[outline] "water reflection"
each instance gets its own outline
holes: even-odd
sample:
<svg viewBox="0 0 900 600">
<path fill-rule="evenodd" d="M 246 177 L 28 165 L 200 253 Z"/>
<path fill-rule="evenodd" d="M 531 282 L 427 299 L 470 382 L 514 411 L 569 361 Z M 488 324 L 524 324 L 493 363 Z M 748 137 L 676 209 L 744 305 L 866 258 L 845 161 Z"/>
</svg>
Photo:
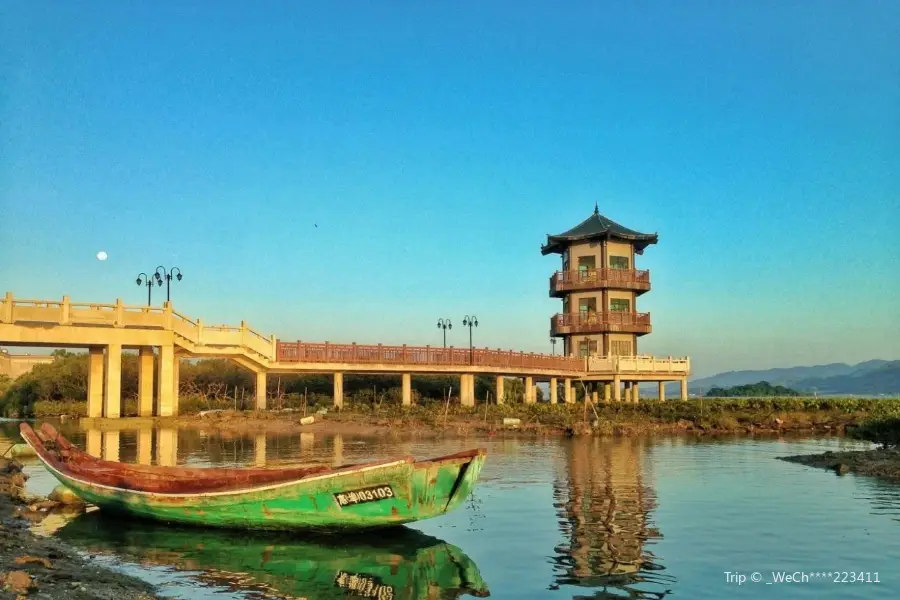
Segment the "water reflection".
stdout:
<svg viewBox="0 0 900 600">
<path fill-rule="evenodd" d="M 125 527 L 122 522 L 103 518 L 96 512 L 80 516 L 56 532 L 56 536 L 74 546 L 94 554 L 109 554 L 145 565 L 169 565 L 184 571 L 202 571 L 201 579 L 237 591 L 253 593 L 259 597 L 308 598 L 327 599 L 351 596 L 387 600 L 440 599 L 458 598 L 465 594 L 486 598 L 490 593 L 475 563 L 456 546 L 407 528 L 368 537 L 329 537 L 305 535 L 302 542 L 290 536 L 189 528 L 162 527 L 149 522 L 129 521 Z"/>
<path fill-rule="evenodd" d="M 646 546 L 662 536 L 652 525 L 650 515 L 655 506 L 654 490 L 645 483 L 647 465 L 644 461 L 645 440 L 632 438 L 612 441 L 595 438 L 585 438 L 572 441 L 564 446 L 564 471 L 554 484 L 554 497 L 561 532 L 566 542 L 555 549 L 556 584 L 600 589 L 590 597 L 661 598 L 669 593 L 675 578 L 659 573 L 663 568 Z"/>
</svg>

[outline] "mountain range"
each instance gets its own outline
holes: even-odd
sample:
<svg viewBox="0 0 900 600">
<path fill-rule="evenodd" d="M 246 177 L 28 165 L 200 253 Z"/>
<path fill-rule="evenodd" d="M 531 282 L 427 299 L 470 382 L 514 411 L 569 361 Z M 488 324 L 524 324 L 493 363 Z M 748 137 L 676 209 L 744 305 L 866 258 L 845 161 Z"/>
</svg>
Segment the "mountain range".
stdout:
<svg viewBox="0 0 900 600">
<path fill-rule="evenodd" d="M 900 360 L 889 361 L 875 359 L 851 365 L 845 363 L 756 370 L 730 371 L 689 381 L 689 392 L 694 393 L 702 393 L 712 387 L 728 387 L 756 383 L 765 381 L 773 385 L 782 385 L 803 392 L 823 394 L 892 395 L 900 394 Z"/>
</svg>

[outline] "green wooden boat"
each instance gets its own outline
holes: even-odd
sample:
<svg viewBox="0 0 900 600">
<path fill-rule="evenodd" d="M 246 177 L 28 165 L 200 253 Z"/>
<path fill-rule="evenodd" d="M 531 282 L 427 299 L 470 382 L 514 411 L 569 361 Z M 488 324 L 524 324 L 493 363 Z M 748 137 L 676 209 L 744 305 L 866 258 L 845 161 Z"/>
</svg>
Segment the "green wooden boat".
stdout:
<svg viewBox="0 0 900 600">
<path fill-rule="evenodd" d="M 476 565 L 460 548 L 407 527 L 400 527 L 377 536 L 343 532 L 339 535 L 306 534 L 301 541 L 285 532 L 245 532 L 238 537 L 225 530 L 160 525 L 147 521 L 132 521 L 124 528 L 121 522 L 102 518 L 99 510 L 76 518 L 55 533 L 58 538 L 93 555 L 108 555 L 140 564 L 172 567 L 206 583 L 269 598 L 302 598 L 332 600 L 356 597 L 398 600 L 454 599 L 466 596 L 487 597 L 491 594 Z"/>
<path fill-rule="evenodd" d="M 109 513 L 120 513 L 155 520 L 204 526 L 272 530 L 323 528 L 372 528 L 393 526 L 446 514 L 462 504 L 474 487 L 486 457 L 485 449 L 476 449 L 429 460 L 415 461 L 411 457 L 333 468 L 325 466 L 278 468 L 190 468 L 143 466 L 100 460 L 79 450 L 47 423 L 36 432 L 26 423 L 21 423 L 19 432 L 53 476 L 85 501 Z"/>
</svg>

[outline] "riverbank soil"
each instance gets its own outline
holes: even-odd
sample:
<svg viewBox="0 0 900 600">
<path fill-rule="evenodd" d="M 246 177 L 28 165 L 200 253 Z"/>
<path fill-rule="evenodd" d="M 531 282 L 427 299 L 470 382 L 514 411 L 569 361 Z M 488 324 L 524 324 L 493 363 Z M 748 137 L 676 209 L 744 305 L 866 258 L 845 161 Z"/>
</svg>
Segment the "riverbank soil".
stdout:
<svg viewBox="0 0 900 600">
<path fill-rule="evenodd" d="M 778 457 L 782 460 L 813 467 L 831 470 L 840 475 L 851 473 L 876 477 L 895 482 L 900 482 L 900 449 L 892 448 L 880 448 L 872 450 L 860 451 L 836 452 L 828 451 L 822 454 Z"/>
<path fill-rule="evenodd" d="M 21 471 L 21 464 L 0 458 L 0 599 L 17 599 L 38 598 L 52 600 L 148 600 L 159 598 L 150 585 L 134 578 L 92 565 L 73 550 L 57 540 L 38 536 L 29 531 L 30 524 L 44 518 L 56 507 L 54 502 L 40 501 L 30 504 L 26 503 L 23 490 L 26 477 Z"/>
</svg>

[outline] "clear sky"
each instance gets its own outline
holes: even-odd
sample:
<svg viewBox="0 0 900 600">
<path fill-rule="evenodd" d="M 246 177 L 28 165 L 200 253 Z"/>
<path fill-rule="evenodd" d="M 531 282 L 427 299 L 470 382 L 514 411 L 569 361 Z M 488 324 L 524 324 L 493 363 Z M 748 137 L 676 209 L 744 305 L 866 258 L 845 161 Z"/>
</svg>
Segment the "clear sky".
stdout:
<svg viewBox="0 0 900 600">
<path fill-rule="evenodd" d="M 653 288 L 636 306 L 651 313 L 654 332 L 640 341 L 640 352 L 693 356 L 697 376 L 735 369 L 900 357 L 900 3 L 894 0 L 645 2 L 459 2 L 216 2 L 90 2 L 6 1 L 0 4 L 0 128 L 0 287 L 24 297 L 143 303 L 147 292 L 133 281 L 139 272 L 176 264 L 186 277 L 172 288 L 176 309 L 211 322 L 247 322 L 284 339 L 439 344 L 438 317 L 452 318 L 451 343 L 467 346 L 463 315 L 478 315 L 475 344 L 549 352 L 549 318 L 562 304 L 548 297 L 548 280 L 560 259 L 539 254 L 546 234 L 564 231 L 589 216 L 594 207 L 627 227 L 660 234 L 637 264 L 651 270 Z"/>
</svg>

